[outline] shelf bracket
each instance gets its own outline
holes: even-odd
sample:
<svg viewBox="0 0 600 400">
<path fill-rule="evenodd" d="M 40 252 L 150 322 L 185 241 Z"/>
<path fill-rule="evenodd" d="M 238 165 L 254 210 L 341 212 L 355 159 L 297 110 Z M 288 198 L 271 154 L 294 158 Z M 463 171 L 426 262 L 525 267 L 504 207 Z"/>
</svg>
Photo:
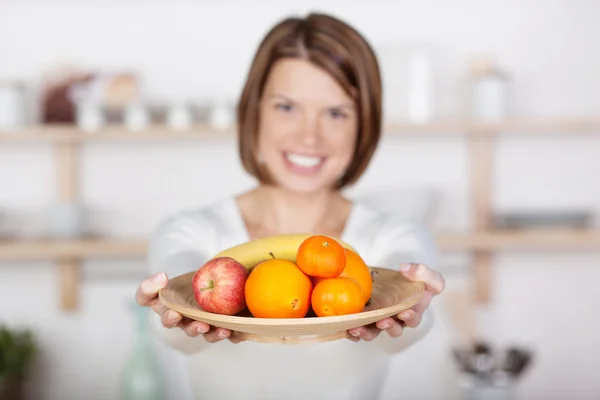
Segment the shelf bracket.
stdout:
<svg viewBox="0 0 600 400">
<path fill-rule="evenodd" d="M 73 311 L 78 308 L 79 298 L 80 274 L 80 260 L 73 258 L 58 259 L 58 266 L 60 271 L 61 283 L 61 306 L 64 311 Z"/>
<path fill-rule="evenodd" d="M 57 195 L 59 201 L 67 203 L 76 201 L 78 196 L 78 147 L 75 143 L 69 142 L 60 142 L 55 145 L 56 152 L 55 155 L 58 191 Z M 81 271 L 80 260 L 76 258 L 60 258 L 58 262 L 61 284 L 61 305 L 63 310 L 68 311 L 73 311 L 77 309 L 79 305 L 79 297 L 80 275 Z"/>
<path fill-rule="evenodd" d="M 475 130 L 472 137 L 471 148 L 471 186 L 472 202 L 474 209 L 474 226 L 475 234 L 489 232 L 492 219 L 493 177 L 494 151 L 494 134 L 481 130 Z M 476 302 L 480 304 L 488 304 L 491 299 L 493 253 L 489 250 L 474 251 L 473 258 Z"/>
</svg>

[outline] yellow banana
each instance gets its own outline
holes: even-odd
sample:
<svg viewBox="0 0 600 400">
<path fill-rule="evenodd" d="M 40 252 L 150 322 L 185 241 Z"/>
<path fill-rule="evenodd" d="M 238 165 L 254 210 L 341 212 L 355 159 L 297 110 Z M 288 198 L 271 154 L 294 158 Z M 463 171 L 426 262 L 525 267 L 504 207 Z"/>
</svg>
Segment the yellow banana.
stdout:
<svg viewBox="0 0 600 400">
<path fill-rule="evenodd" d="M 266 237 L 253 240 L 243 243 L 222 251 L 215 255 L 213 258 L 222 257 L 229 257 L 234 259 L 250 270 L 259 263 L 265 260 L 273 258 L 283 259 L 295 262 L 298 249 L 302 242 L 315 234 L 285 234 Z M 344 247 L 350 250 L 355 251 L 353 247 L 337 238 L 333 238 Z"/>
</svg>

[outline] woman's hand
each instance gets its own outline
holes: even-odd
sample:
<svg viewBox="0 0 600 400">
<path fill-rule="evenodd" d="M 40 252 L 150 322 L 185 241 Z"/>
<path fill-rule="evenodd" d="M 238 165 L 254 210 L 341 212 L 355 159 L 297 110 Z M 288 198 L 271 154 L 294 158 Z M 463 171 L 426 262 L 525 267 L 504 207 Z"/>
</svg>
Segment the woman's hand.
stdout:
<svg viewBox="0 0 600 400">
<path fill-rule="evenodd" d="M 445 285 L 445 281 L 441 274 L 429 268 L 422 264 L 404 264 L 400 266 L 400 271 L 408 280 L 416 282 L 419 281 L 425 283 L 425 292 L 423 297 L 419 303 L 410 309 L 403 312 L 396 316 L 378 321 L 372 325 L 355 328 L 348 331 L 351 335 L 350 339 L 357 341 L 361 339 L 368 341 L 375 339 L 384 329 L 390 337 L 398 337 L 402 335 L 404 327 L 409 327 L 414 328 L 420 324 L 423 312 L 427 309 L 433 297 L 443 292 Z"/>
<path fill-rule="evenodd" d="M 193 320 L 183 316 L 179 313 L 166 307 L 159 302 L 158 295 L 159 290 L 165 287 L 168 283 L 168 279 L 165 273 L 160 272 L 142 281 L 136 292 L 136 300 L 139 305 L 151 307 L 161 318 L 162 325 L 167 328 L 171 329 L 176 327 L 182 329 L 189 337 L 195 337 L 202 335 L 208 342 L 213 343 L 229 338 L 233 342 L 237 342 L 235 335 L 231 335 L 231 331 L 221 328 L 215 328 L 202 322 Z"/>
</svg>

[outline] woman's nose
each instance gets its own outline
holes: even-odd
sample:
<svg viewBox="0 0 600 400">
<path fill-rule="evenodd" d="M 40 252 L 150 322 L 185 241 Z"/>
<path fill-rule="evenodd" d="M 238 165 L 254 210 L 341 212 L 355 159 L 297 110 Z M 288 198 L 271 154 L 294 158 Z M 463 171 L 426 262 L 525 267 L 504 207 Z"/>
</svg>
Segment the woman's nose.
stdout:
<svg viewBox="0 0 600 400">
<path fill-rule="evenodd" d="M 320 130 L 318 118 L 314 117 L 306 117 L 301 125 L 299 133 L 301 140 L 305 144 L 310 145 L 314 145 L 318 143 L 320 136 Z"/>
</svg>

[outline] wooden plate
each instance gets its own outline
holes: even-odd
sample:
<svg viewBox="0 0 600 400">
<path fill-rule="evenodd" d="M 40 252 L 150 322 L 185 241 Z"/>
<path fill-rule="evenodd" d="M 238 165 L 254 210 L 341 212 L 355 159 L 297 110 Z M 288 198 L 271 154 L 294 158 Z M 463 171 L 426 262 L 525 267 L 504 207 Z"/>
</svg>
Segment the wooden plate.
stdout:
<svg viewBox="0 0 600 400">
<path fill-rule="evenodd" d="M 239 315 L 231 316 L 210 313 L 202 310 L 197 304 L 194 297 L 191 282 L 195 271 L 171 279 L 166 287 L 159 292 L 159 299 L 162 304 L 191 319 L 201 321 L 213 326 L 229 329 L 241 339 L 271 343 L 303 343 L 332 341 L 347 337 L 347 330 L 372 323 L 397 314 L 412 307 L 420 301 L 424 292 L 424 285 L 419 282 L 410 282 L 399 272 L 388 269 L 372 267 L 374 279 L 371 300 L 361 313 L 339 316 L 324 317 L 308 316 L 304 318 L 255 318 L 246 310 Z"/>
</svg>

